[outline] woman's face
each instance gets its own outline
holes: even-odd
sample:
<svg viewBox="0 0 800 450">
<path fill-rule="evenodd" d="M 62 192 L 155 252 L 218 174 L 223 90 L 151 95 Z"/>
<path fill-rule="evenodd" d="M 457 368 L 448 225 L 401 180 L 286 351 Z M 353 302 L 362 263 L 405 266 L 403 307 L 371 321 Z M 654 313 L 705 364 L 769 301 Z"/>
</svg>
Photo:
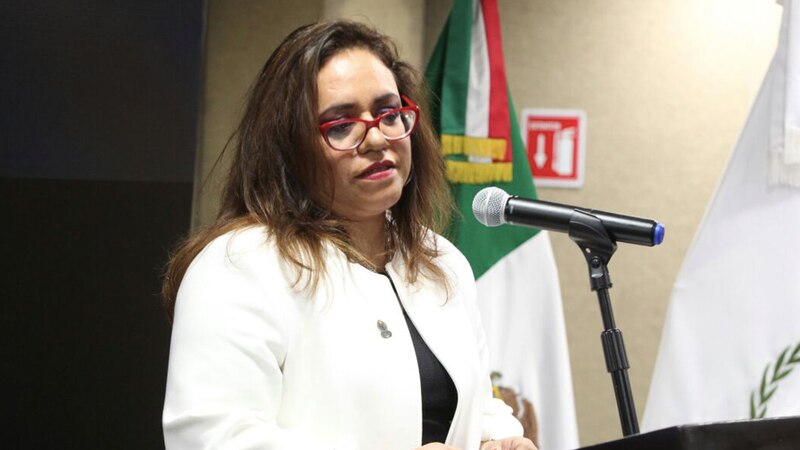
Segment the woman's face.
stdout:
<svg viewBox="0 0 800 450">
<path fill-rule="evenodd" d="M 399 201 L 406 180 L 411 169 L 411 137 L 389 143 L 376 126 L 368 131 L 365 139 L 358 148 L 347 151 L 333 150 L 323 140 L 324 154 L 333 174 L 335 189 L 332 208 L 336 214 L 353 221 L 361 221 L 383 217 L 384 213 Z M 402 106 L 398 89 L 391 71 L 375 56 L 367 50 L 355 48 L 342 51 L 330 58 L 318 73 L 318 86 L 319 124 L 343 118 L 357 118 L 371 120 L 385 111 Z"/>
</svg>

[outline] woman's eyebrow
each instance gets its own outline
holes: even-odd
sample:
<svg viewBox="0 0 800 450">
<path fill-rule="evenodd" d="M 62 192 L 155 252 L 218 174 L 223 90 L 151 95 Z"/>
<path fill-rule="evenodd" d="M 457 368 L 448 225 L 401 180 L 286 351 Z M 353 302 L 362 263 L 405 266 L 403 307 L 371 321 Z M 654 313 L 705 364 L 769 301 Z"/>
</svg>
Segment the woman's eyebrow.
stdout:
<svg viewBox="0 0 800 450">
<path fill-rule="evenodd" d="M 335 112 L 351 111 L 357 107 L 356 103 L 352 102 L 348 102 L 346 103 L 337 103 L 330 106 L 321 112 L 318 116 L 322 117 Z M 372 101 L 372 105 L 376 105 L 383 104 L 390 100 L 400 102 L 400 98 L 398 94 L 390 92 L 374 98 Z"/>
<path fill-rule="evenodd" d="M 355 103 L 339 103 L 330 106 L 321 112 L 318 116 L 322 117 L 328 114 L 335 112 L 349 111 L 355 109 Z"/>
<path fill-rule="evenodd" d="M 388 100 L 395 100 L 399 102 L 400 98 L 397 94 L 393 93 L 388 93 L 377 97 L 373 100 L 373 104 L 377 104 L 384 103 Z"/>
</svg>

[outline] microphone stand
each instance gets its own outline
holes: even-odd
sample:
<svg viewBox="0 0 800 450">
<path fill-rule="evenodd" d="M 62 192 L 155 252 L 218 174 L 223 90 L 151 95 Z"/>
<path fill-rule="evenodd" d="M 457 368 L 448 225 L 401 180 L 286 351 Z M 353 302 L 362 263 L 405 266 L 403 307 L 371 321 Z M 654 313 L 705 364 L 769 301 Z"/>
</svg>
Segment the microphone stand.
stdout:
<svg viewBox="0 0 800 450">
<path fill-rule="evenodd" d="M 601 220 L 587 211 L 575 209 L 570 219 L 568 235 L 580 247 L 588 266 L 591 290 L 597 293 L 604 328 L 601 337 L 607 370 L 611 374 L 623 435 L 628 436 L 640 433 L 627 370 L 629 366 L 623 339 L 622 332 L 616 328 L 608 289 L 612 286 L 607 265 L 617 247 L 616 242 L 610 237 Z"/>
</svg>

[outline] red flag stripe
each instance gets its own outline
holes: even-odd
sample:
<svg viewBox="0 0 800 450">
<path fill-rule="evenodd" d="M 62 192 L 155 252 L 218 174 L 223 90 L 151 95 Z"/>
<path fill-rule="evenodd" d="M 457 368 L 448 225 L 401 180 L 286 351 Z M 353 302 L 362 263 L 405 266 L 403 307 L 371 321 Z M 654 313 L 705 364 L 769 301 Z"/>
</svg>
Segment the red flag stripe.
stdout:
<svg viewBox="0 0 800 450">
<path fill-rule="evenodd" d="M 499 15 L 496 0 L 480 0 L 486 36 L 490 69 L 489 137 L 506 139 L 507 147 L 504 161 L 511 161 L 512 150 L 511 145 L 509 108 L 505 66 L 504 64 Z"/>
</svg>

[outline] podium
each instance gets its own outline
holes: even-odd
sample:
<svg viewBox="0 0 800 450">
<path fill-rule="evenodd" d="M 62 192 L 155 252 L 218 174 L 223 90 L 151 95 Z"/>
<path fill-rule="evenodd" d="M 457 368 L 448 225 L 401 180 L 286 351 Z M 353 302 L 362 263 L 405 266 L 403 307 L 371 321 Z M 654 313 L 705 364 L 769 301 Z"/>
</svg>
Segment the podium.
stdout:
<svg viewBox="0 0 800 450">
<path fill-rule="evenodd" d="M 631 436 L 608 442 L 580 448 L 580 450 L 746 450 L 800 450 L 800 416 L 741 421 L 677 426 Z"/>
</svg>

